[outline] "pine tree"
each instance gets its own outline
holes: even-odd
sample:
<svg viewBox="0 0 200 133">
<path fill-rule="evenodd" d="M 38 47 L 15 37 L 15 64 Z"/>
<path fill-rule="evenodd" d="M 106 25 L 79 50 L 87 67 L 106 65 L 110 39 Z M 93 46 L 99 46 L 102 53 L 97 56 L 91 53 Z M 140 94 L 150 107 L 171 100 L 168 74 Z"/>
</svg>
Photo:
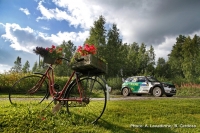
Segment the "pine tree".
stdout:
<svg viewBox="0 0 200 133">
<path fill-rule="evenodd" d="M 147 52 L 148 55 L 147 60 L 147 69 L 146 67 L 145 75 L 154 75 L 155 67 L 155 54 L 153 46 L 151 45 L 149 50 Z"/>
<path fill-rule="evenodd" d="M 34 64 L 33 69 L 32 67 L 32 72 L 36 72 L 38 67 L 38 65 L 37 60 Z"/>
<path fill-rule="evenodd" d="M 104 17 L 103 16 L 99 16 L 99 19 L 95 21 L 94 22 L 94 26 L 92 26 L 90 30 L 90 34 L 88 38 L 86 39 L 85 43 L 92 44 L 94 44 L 95 45 L 97 49 L 97 53 L 96 54 L 97 56 L 102 58 L 105 59 L 106 51 L 106 33 L 107 31 L 104 25 L 105 25 L 106 22 Z"/>
<path fill-rule="evenodd" d="M 20 59 L 19 55 L 14 63 L 14 67 L 11 68 L 11 72 L 18 72 L 16 73 L 21 72 L 22 66 L 21 61 L 21 57 Z"/>
<path fill-rule="evenodd" d="M 123 61 L 122 57 L 123 53 L 122 54 L 123 50 L 122 41 L 120 38 L 119 29 L 118 29 L 116 24 L 113 24 L 111 29 L 108 30 L 107 39 L 108 40 L 106 50 L 106 59 L 108 62 L 108 68 L 109 70 L 108 75 L 112 77 L 115 76 L 119 75 L 121 68 L 122 70 L 123 65 Z"/>
<path fill-rule="evenodd" d="M 183 75 L 182 66 L 181 68 L 184 58 L 182 54 L 182 48 L 185 41 L 186 37 L 182 35 L 178 35 L 180 36 L 176 38 L 176 42 L 172 48 L 171 53 L 167 56 L 169 56 L 169 58 L 168 62 L 172 70 L 172 75 L 175 77 L 180 77 L 184 78 L 184 73 Z"/>
<path fill-rule="evenodd" d="M 22 70 L 23 73 L 25 73 L 29 72 L 30 65 L 28 60 L 27 62 L 26 60 L 26 62 L 23 67 Z"/>
<path fill-rule="evenodd" d="M 63 49 L 64 57 L 70 60 L 73 56 L 76 50 L 76 47 L 70 39 L 68 42 L 63 41 L 63 44 L 62 42 L 61 46 Z M 70 76 L 72 72 L 72 71 L 69 65 L 67 65 L 68 61 L 67 63 L 64 59 L 62 62 L 62 64 L 60 64 L 54 69 L 56 76 Z"/>
</svg>

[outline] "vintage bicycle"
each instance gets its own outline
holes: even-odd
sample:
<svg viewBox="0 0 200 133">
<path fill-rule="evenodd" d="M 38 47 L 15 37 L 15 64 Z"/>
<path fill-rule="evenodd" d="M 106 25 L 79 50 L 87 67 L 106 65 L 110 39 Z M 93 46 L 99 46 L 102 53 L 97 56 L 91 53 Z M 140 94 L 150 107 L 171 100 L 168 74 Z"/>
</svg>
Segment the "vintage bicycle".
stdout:
<svg viewBox="0 0 200 133">
<path fill-rule="evenodd" d="M 103 114 L 106 108 L 107 97 L 106 96 L 106 81 L 100 76 L 106 73 L 107 69 L 105 64 L 99 59 L 91 55 L 88 55 L 78 60 L 77 59 L 75 65 L 72 66 L 73 71 L 71 75 L 64 86 L 60 91 L 59 85 L 55 83 L 54 74 L 54 66 L 53 68 L 54 63 L 48 64 L 45 73 L 35 73 L 32 75 L 24 77 L 15 82 L 9 92 L 9 99 L 10 103 L 15 105 L 22 104 L 24 102 L 32 104 L 36 102 L 41 103 L 46 99 L 50 99 L 52 96 L 50 104 L 56 103 L 61 105 L 66 108 L 68 114 L 77 114 L 86 118 L 90 122 L 94 123 L 98 121 Z M 58 58 L 61 60 L 69 62 L 69 60 L 65 58 Z"/>
</svg>

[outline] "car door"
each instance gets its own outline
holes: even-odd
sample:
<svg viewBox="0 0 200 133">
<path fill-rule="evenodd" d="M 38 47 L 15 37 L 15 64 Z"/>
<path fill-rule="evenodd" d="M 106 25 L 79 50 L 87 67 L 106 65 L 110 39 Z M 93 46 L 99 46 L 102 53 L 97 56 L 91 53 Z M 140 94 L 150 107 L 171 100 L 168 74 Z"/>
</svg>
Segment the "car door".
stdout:
<svg viewBox="0 0 200 133">
<path fill-rule="evenodd" d="M 138 78 L 136 77 L 135 76 L 129 84 L 130 86 L 128 87 L 130 87 L 132 92 L 134 93 L 138 93 L 140 87 L 140 83 L 136 81 L 138 81 Z"/>
<path fill-rule="evenodd" d="M 138 93 L 144 93 L 148 92 L 149 88 L 148 82 L 147 82 L 145 77 L 141 76 L 143 77 L 138 77 L 137 84 L 138 82 L 139 86 Z"/>
</svg>

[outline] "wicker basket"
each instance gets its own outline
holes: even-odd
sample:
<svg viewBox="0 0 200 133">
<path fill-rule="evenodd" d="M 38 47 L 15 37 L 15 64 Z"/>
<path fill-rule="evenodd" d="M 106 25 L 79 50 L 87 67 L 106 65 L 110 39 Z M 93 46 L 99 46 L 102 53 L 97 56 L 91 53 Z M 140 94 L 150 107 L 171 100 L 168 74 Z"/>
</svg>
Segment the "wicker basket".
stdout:
<svg viewBox="0 0 200 133">
<path fill-rule="evenodd" d="M 99 75 L 106 74 L 107 72 L 107 64 L 105 62 L 98 58 L 93 55 L 89 54 L 90 55 L 82 56 L 83 60 L 75 63 L 72 65 L 72 69 L 78 72 L 81 72 L 83 74 L 95 75 Z"/>
<path fill-rule="evenodd" d="M 43 62 L 49 64 L 62 64 L 62 59 L 53 58 L 48 56 L 44 56 L 44 58 Z"/>
<path fill-rule="evenodd" d="M 44 56 L 44 58 L 43 62 L 49 64 L 54 64 L 54 63 L 56 59 L 57 58 L 53 58 L 48 56 Z"/>
</svg>

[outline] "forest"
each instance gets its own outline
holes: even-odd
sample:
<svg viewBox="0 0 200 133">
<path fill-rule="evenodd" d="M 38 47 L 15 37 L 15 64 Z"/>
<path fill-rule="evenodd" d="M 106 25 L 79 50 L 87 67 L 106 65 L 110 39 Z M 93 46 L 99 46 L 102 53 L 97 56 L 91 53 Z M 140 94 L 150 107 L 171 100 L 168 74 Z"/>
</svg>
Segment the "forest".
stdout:
<svg viewBox="0 0 200 133">
<path fill-rule="evenodd" d="M 200 45 L 200 38 L 198 35 L 194 35 L 193 37 L 181 35 L 178 36 L 167 59 L 160 57 L 155 61 L 156 54 L 152 45 L 147 47 L 145 43 L 138 44 L 137 42 L 130 43 L 132 44 L 124 43 L 120 36 L 120 32 L 116 24 L 112 24 L 111 28 L 107 30 L 105 25 L 106 21 L 103 16 L 99 16 L 99 18 L 95 21 L 90 29 L 89 37 L 83 43 L 93 44 L 96 46 L 98 51 L 96 55 L 108 63 L 108 72 L 105 76 L 105 78 L 111 78 L 122 77 L 124 78 L 129 76 L 138 75 L 151 75 L 156 77 L 159 79 L 164 79 L 170 81 L 189 82 L 193 82 L 198 83 L 200 75 L 200 51 L 199 53 Z M 10 72 L 20 72 L 25 73 L 39 71 L 43 71 L 42 62 L 35 62 L 34 66 L 31 68 L 28 60 L 23 66 L 21 63 L 21 57 L 17 57 L 17 58 Z M 64 41 L 60 45 L 64 50 L 65 58 L 72 58 L 77 48 L 74 43 L 70 40 Z M 69 76 L 72 71 L 64 61 L 61 65 L 56 66 L 55 71 L 56 76 Z"/>
</svg>

